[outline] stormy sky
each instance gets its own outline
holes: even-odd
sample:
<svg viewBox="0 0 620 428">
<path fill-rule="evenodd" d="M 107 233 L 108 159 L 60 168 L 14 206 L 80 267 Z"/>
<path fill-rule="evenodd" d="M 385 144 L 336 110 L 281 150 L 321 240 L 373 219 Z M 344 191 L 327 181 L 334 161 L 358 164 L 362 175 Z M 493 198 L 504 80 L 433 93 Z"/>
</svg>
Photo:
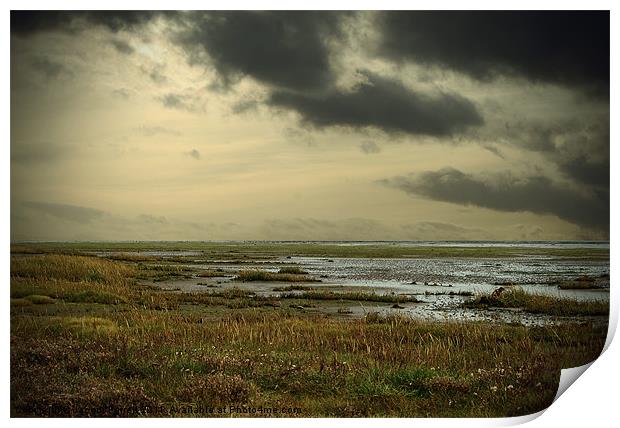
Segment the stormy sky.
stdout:
<svg viewBox="0 0 620 428">
<path fill-rule="evenodd" d="M 372 12 L 294 11 L 164 12 L 152 11 L 12 11 L 11 16 L 11 240 L 224 240 L 228 239 L 393 240 L 471 240 L 608 239 L 610 218 L 609 12 L 376 11 Z"/>
</svg>

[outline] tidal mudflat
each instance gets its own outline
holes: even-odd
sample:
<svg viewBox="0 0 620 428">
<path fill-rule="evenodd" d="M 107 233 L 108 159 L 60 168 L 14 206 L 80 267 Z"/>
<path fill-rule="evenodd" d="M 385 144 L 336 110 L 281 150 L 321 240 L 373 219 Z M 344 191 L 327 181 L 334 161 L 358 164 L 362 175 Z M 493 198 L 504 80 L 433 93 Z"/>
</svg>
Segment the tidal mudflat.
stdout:
<svg viewBox="0 0 620 428">
<path fill-rule="evenodd" d="M 528 414 L 547 407 L 556 393 L 560 368 L 582 365 L 598 357 L 606 338 L 609 300 L 609 244 L 596 243 L 469 243 L 221 242 L 139 242 L 135 243 L 46 243 L 13 245 L 11 263 L 11 412 L 16 416 L 508 416 Z"/>
</svg>

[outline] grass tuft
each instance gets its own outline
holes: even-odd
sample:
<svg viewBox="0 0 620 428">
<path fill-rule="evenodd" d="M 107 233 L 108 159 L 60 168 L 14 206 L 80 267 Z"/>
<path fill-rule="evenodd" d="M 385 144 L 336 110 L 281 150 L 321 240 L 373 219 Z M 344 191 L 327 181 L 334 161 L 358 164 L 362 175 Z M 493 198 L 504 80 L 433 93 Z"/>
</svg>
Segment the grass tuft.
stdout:
<svg viewBox="0 0 620 428">
<path fill-rule="evenodd" d="M 308 276 L 297 273 L 284 273 L 276 272 L 278 273 L 256 270 L 244 270 L 239 272 L 236 278 L 238 280 L 246 282 L 257 281 L 269 281 L 292 282 L 319 282 L 321 281 Z"/>
<path fill-rule="evenodd" d="M 584 316 L 609 315 L 609 303 L 601 301 L 581 301 L 556 297 L 531 294 L 526 292 L 520 288 L 514 288 L 512 289 L 507 289 L 500 293 L 484 294 L 469 302 L 465 302 L 464 306 L 468 308 L 486 308 L 490 307 L 509 308 L 521 308 L 526 311 L 531 313 L 544 314 L 556 316 Z"/>
<path fill-rule="evenodd" d="M 29 301 L 33 304 L 52 304 L 56 303 L 56 300 L 51 297 L 44 295 L 30 295 L 25 297 L 25 299 Z"/>
<path fill-rule="evenodd" d="M 361 292 L 344 292 L 322 291 L 308 291 L 298 294 L 290 293 L 281 295 L 282 298 L 304 299 L 317 300 L 340 300 L 363 301 L 375 302 L 394 303 L 414 303 L 419 301 L 413 296 L 401 295 L 393 294 L 385 295 L 373 293 Z"/>
<path fill-rule="evenodd" d="M 279 273 L 283 274 L 287 274 L 302 275 L 308 274 L 308 272 L 304 270 L 297 266 L 286 266 L 288 267 L 283 267 L 279 269 Z"/>
</svg>

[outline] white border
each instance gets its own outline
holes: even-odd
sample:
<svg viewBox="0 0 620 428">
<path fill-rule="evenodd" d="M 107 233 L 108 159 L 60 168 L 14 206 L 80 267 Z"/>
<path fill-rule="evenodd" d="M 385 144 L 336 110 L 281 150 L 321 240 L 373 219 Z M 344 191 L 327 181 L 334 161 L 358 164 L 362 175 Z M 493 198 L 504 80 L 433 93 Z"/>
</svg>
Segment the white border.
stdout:
<svg viewBox="0 0 620 428">
<path fill-rule="evenodd" d="M 322 9 L 331 10 L 344 9 L 365 10 L 388 9 L 557 9 L 588 9 L 611 10 L 612 77 L 618 69 L 616 49 L 617 35 L 616 26 L 619 22 L 611 1 L 569 1 L 557 2 L 530 0 L 494 2 L 490 1 L 421 1 L 411 2 L 387 0 L 379 1 L 360 0 L 354 1 L 315 0 L 311 2 L 297 2 L 293 5 L 287 2 L 270 0 L 259 1 L 228 0 L 224 2 L 202 2 L 194 0 L 160 1 L 100 0 L 85 2 L 76 0 L 54 1 L 10 1 L 4 2 L 5 11 L 2 17 L 3 34 L 1 47 L 5 63 L 2 69 L 3 129 L 5 137 L 1 148 L 3 167 L 0 171 L 3 193 L 2 226 L 1 230 L 3 246 L 1 266 L 5 297 L 8 293 L 10 225 L 10 144 L 10 68 L 9 64 L 10 46 L 10 9 L 82 9 L 162 9 L 184 10 L 207 9 Z M 608 348 L 600 358 L 593 363 L 591 368 L 546 411 L 529 424 L 533 427 L 544 427 L 557 424 L 564 427 L 609 426 L 609 421 L 617 419 L 617 387 L 619 379 L 617 365 L 619 353 L 617 341 L 610 341 L 617 324 L 619 306 L 614 284 L 611 299 L 610 334 L 608 338 Z M 314 428 L 317 424 L 336 425 L 374 426 L 387 424 L 395 428 L 415 425 L 433 427 L 505 426 L 526 422 L 534 417 L 528 416 L 520 418 L 494 419 L 392 419 L 388 421 L 373 419 L 361 419 L 349 420 L 337 419 L 317 420 L 313 419 L 291 420 L 257 419 L 247 420 L 222 419 L 173 420 L 167 419 L 121 420 L 115 423 L 142 426 L 168 428 L 171 423 L 203 428 L 205 424 L 220 426 L 246 425 L 256 427 L 267 427 L 293 424 L 297 426 Z M 9 418 L 9 306 L 6 300 L 4 306 L 6 312 L 3 318 L 2 341 L 4 345 L 2 355 L 2 413 L 5 418 Z M 11 419 L 10 423 L 16 426 L 26 426 L 32 423 L 48 423 L 54 426 L 81 426 L 86 422 L 82 419 L 45 421 L 26 419 Z M 612 81 L 611 90 L 611 140 L 614 141 L 617 115 L 613 107 L 618 95 L 616 86 Z M 611 143 L 611 184 L 619 177 L 613 166 L 617 158 L 615 145 Z M 611 245 L 611 277 L 616 278 L 615 246 Z M 98 419 L 87 422 L 94 427 L 109 425 L 109 420 Z M 611 198 L 611 213 L 617 213 L 617 199 L 612 191 Z M 610 242 L 616 242 L 617 232 L 612 220 Z"/>
</svg>

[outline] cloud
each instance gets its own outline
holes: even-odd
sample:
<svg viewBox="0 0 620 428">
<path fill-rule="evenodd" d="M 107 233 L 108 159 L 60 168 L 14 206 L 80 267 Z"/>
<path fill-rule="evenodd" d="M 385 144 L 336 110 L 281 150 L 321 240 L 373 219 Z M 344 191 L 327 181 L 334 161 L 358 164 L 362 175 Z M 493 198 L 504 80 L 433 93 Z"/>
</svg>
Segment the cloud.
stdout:
<svg viewBox="0 0 620 428">
<path fill-rule="evenodd" d="M 60 31 L 68 33 L 77 33 L 92 25 L 102 26 L 115 33 L 122 31 L 134 31 L 160 15 L 174 16 L 176 12 L 147 11 L 143 10 L 137 11 L 121 10 L 123 11 L 11 11 L 11 33 L 20 36 L 24 37 L 41 32 Z"/>
<path fill-rule="evenodd" d="M 360 145 L 360 149 L 363 153 L 368 154 L 374 154 L 378 153 L 382 150 L 381 149 L 376 143 L 372 141 L 366 140 L 367 141 L 363 141 Z"/>
<path fill-rule="evenodd" d="M 117 88 L 119 89 L 115 89 L 110 93 L 116 97 L 120 98 L 124 100 L 127 100 L 129 97 L 130 96 L 128 90 L 124 88 Z"/>
<path fill-rule="evenodd" d="M 163 96 L 156 98 L 161 102 L 164 107 L 171 109 L 182 110 L 190 112 L 196 112 L 200 110 L 204 110 L 204 105 L 200 103 L 200 98 L 196 96 L 191 95 L 187 95 L 175 93 L 169 93 Z"/>
<path fill-rule="evenodd" d="M 519 179 L 508 174 L 498 174 L 490 176 L 485 179 L 475 177 L 452 168 L 447 168 L 437 171 L 430 171 L 417 175 L 405 177 L 401 176 L 381 181 L 381 183 L 401 190 L 411 195 L 415 195 L 434 200 L 469 206 L 471 205 L 506 212 L 530 212 L 538 214 L 550 214 L 577 225 L 605 230 L 609 230 L 609 193 L 602 192 L 585 194 L 553 182 L 548 177 L 540 176 L 527 177 Z"/>
<path fill-rule="evenodd" d="M 130 55 L 131 54 L 135 51 L 133 47 L 127 42 L 123 40 L 117 39 L 112 39 L 110 42 L 113 46 L 118 52 L 126 55 Z"/>
<path fill-rule="evenodd" d="M 596 188 L 609 189 L 610 183 L 610 159 L 607 157 L 601 160 L 591 160 L 584 154 L 583 154 L 559 160 L 558 164 L 560 169 L 565 175 L 570 177 L 576 181 Z"/>
<path fill-rule="evenodd" d="M 264 221 L 259 231 L 265 239 L 276 240 L 349 240 L 353 239 L 362 240 L 372 240 L 395 239 L 398 235 L 394 230 L 375 220 L 364 218 L 350 218 L 339 220 L 328 220 L 309 218 L 296 218 L 292 219 L 271 219 Z"/>
<path fill-rule="evenodd" d="M 161 225 L 167 225 L 169 222 L 167 218 L 163 216 L 157 216 L 146 214 L 140 214 L 137 218 L 139 222 L 144 222 L 142 223 Z"/>
<path fill-rule="evenodd" d="M 249 111 L 256 110 L 258 107 L 258 101 L 254 100 L 243 100 L 236 103 L 232 106 L 232 112 L 236 114 L 238 114 L 245 113 Z"/>
<path fill-rule="evenodd" d="M 143 126 L 135 128 L 137 132 L 145 136 L 150 137 L 156 136 L 158 135 L 173 136 L 177 137 L 182 135 L 182 133 L 176 130 L 163 127 L 159 126 Z"/>
<path fill-rule="evenodd" d="M 411 224 L 406 224 L 401 226 L 403 238 L 414 240 L 468 240 L 493 239 L 494 235 L 480 228 L 470 228 L 448 223 L 428 221 L 424 221 Z"/>
<path fill-rule="evenodd" d="M 541 122 L 522 122 L 508 123 L 500 130 L 491 130 L 491 135 L 485 138 L 494 139 L 519 148 L 539 153 L 548 161 L 556 165 L 564 176 L 584 186 L 608 189 L 610 172 L 610 149 L 609 116 L 605 114 L 604 118 L 592 119 L 585 121 L 579 118 L 569 120 Z M 483 146 L 488 150 L 488 146 Z"/>
<path fill-rule="evenodd" d="M 38 163 L 47 163 L 58 160 L 62 158 L 70 156 L 76 152 L 75 147 L 67 144 L 62 144 L 56 141 L 41 141 L 19 140 L 13 140 L 11 143 L 11 162 L 23 164 Z"/>
<path fill-rule="evenodd" d="M 41 73 L 48 79 L 54 79 L 58 78 L 62 75 L 72 76 L 74 74 L 62 64 L 58 62 L 53 60 L 46 56 L 38 56 L 32 60 L 31 64 L 33 68 L 37 71 Z"/>
<path fill-rule="evenodd" d="M 531 225 L 518 224 L 511 227 L 518 235 L 520 240 L 540 240 L 545 230 L 539 226 Z"/>
<path fill-rule="evenodd" d="M 100 218 L 104 215 L 103 211 L 91 208 L 67 204 L 25 201 L 27 202 L 21 202 L 24 207 L 52 216 L 60 219 L 72 221 L 84 224 Z"/>
<path fill-rule="evenodd" d="M 486 150 L 493 154 L 502 159 L 506 159 L 505 158 L 501 151 L 495 146 L 488 144 L 482 144 L 481 147 Z"/>
<path fill-rule="evenodd" d="M 165 64 L 157 64 L 150 69 L 145 66 L 140 66 L 140 70 L 145 74 L 154 82 L 158 84 L 162 84 L 167 82 L 167 77 L 162 73 L 165 68 Z"/>
<path fill-rule="evenodd" d="M 177 40 L 190 54 L 192 62 L 215 67 L 225 87 L 243 77 L 248 76 L 274 87 L 298 91 L 318 91 L 330 86 L 333 80 L 329 64 L 329 54 L 326 43 L 326 39 L 337 34 L 341 13 L 333 12 L 298 11 L 235 11 L 231 12 L 210 12 L 202 14 L 196 13 L 189 16 L 186 29 L 178 34 Z"/>
<path fill-rule="evenodd" d="M 382 37 L 378 54 L 397 62 L 409 61 L 437 66 L 466 74 L 475 79 L 486 81 L 502 75 L 520 76 L 534 82 L 543 82 L 579 87 L 593 94 L 608 96 L 609 84 L 610 15 L 608 11 L 416 11 L 407 12 L 383 12 L 379 19 Z"/>
<path fill-rule="evenodd" d="M 199 160 L 201 157 L 200 153 L 198 150 L 194 149 L 190 150 L 192 151 L 186 152 L 185 153 L 185 154 L 197 160 Z"/>
<path fill-rule="evenodd" d="M 325 96 L 310 96 L 281 91 L 274 92 L 267 102 L 272 106 L 296 110 L 301 116 L 303 121 L 316 127 L 339 126 L 357 128 L 374 127 L 389 133 L 400 133 L 437 136 L 450 136 L 463 131 L 469 127 L 482 125 L 483 120 L 473 103 L 457 94 L 441 93 L 432 96 L 412 91 L 399 82 L 368 73 L 368 82 L 362 84 L 352 92 L 332 92 Z"/>
<path fill-rule="evenodd" d="M 203 224 L 168 218 L 160 215 L 144 213 L 136 216 L 123 216 L 93 208 L 58 203 L 36 202 L 23 202 L 11 207 L 11 241 L 20 240 L 182 240 L 227 239 L 228 235 L 237 233 L 241 226 L 231 222 Z"/>
</svg>

